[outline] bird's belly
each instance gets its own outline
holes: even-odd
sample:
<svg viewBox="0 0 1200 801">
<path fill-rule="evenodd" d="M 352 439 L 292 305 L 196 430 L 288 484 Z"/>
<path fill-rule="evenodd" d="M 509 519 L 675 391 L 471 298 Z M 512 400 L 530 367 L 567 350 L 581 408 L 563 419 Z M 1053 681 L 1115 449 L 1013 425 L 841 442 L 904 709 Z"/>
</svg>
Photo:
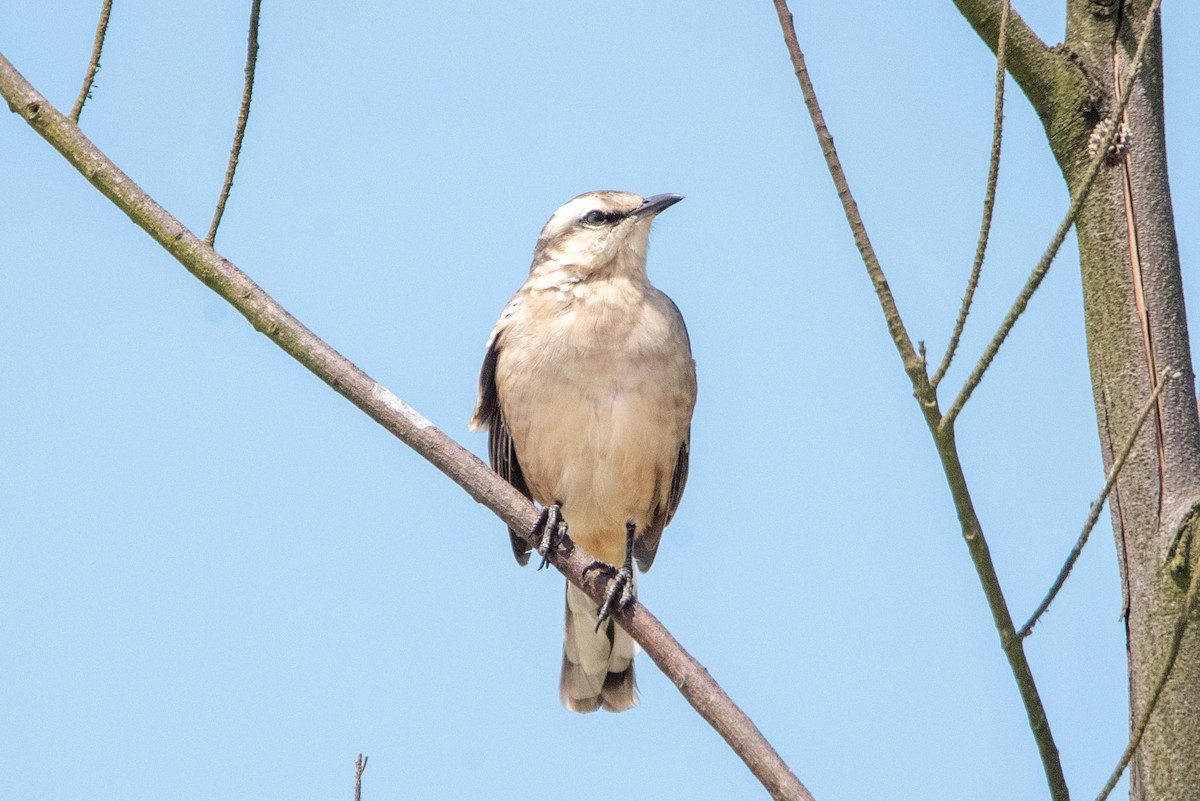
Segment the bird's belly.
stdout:
<svg viewBox="0 0 1200 801">
<path fill-rule="evenodd" d="M 663 503 L 683 435 L 666 410 L 676 402 L 671 389 L 654 380 L 655 372 L 643 365 L 601 370 L 570 360 L 556 370 L 545 365 L 529 372 L 528 381 L 510 387 L 503 404 L 506 409 L 524 408 L 510 417 L 523 423 L 512 431 L 516 453 L 532 495 L 540 504 L 560 503 L 573 539 L 598 558 L 617 564 L 624 558 L 625 523 L 632 521 L 640 529 L 648 524 L 656 505 Z"/>
</svg>

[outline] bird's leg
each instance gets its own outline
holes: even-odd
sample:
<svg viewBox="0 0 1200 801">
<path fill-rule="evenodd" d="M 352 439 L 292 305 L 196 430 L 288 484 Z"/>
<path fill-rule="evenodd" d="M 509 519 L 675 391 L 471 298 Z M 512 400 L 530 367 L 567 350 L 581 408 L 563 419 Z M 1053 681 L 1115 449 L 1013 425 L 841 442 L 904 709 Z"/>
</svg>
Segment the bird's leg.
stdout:
<svg viewBox="0 0 1200 801">
<path fill-rule="evenodd" d="M 569 554 L 573 545 L 567 535 L 568 526 L 561 514 L 561 502 L 557 502 L 543 508 L 531 534 L 539 541 L 537 549 L 543 558 L 538 570 L 545 568 L 550 562 L 551 557 L 559 555 L 560 549 L 564 555 Z"/>
<path fill-rule="evenodd" d="M 626 523 L 626 547 L 624 564 L 618 569 L 604 562 L 595 560 L 585 568 L 582 575 L 585 579 L 587 574 L 594 570 L 608 577 L 608 581 L 604 602 L 599 611 L 599 616 L 596 626 L 597 632 L 613 612 L 623 611 L 636 601 L 636 594 L 634 590 L 632 556 L 636 525 L 632 520 Z"/>
</svg>

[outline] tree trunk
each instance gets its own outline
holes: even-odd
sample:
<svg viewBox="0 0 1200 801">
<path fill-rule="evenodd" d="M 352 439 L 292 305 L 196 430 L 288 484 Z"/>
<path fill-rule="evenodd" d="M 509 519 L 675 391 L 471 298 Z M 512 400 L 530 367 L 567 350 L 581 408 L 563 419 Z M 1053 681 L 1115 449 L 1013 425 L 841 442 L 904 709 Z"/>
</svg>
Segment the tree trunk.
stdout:
<svg viewBox="0 0 1200 801">
<path fill-rule="evenodd" d="M 1072 194 L 1082 183 L 1090 157 L 1089 139 L 1116 104 L 1119 91 L 1128 82 L 1137 42 L 1146 25 L 1154 25 L 1126 112 L 1127 129 L 1108 166 L 1101 171 L 1077 219 L 1088 349 L 1102 455 L 1108 470 L 1163 369 L 1174 373 L 1140 435 L 1111 497 L 1112 522 L 1121 568 L 1129 670 L 1131 728 L 1144 711 L 1166 662 L 1194 562 L 1190 530 L 1180 539 L 1178 570 L 1165 568 L 1182 526 L 1194 527 L 1191 513 L 1200 499 L 1200 432 L 1177 245 L 1167 173 L 1162 84 L 1161 20 L 1157 13 L 1149 19 L 1149 0 L 1068 0 L 1067 46 L 1047 49 L 1014 14 L 1016 36 L 1010 38 L 1009 68 L 1041 117 L 1052 149 Z M 1131 766 L 1131 797 L 1137 801 L 1189 801 L 1200 793 L 1200 624 L 1194 609 L 1174 667 Z M 1000 5 L 996 0 L 955 0 L 958 8 L 994 50 Z"/>
<path fill-rule="evenodd" d="M 1133 420 L 1161 370 L 1179 373 L 1164 389 L 1157 411 L 1142 432 L 1112 496 L 1111 517 L 1121 564 L 1129 668 L 1131 722 L 1143 712 L 1165 664 L 1188 577 L 1163 568 L 1177 531 L 1196 502 L 1200 483 L 1200 435 L 1178 252 L 1167 173 L 1163 104 L 1160 16 L 1147 20 L 1146 3 L 1071 3 L 1066 44 L 1080 58 L 1088 75 L 1101 87 L 1103 114 L 1127 78 L 1139 35 L 1147 24 L 1155 26 L 1127 108 L 1128 131 L 1124 159 L 1101 175 L 1078 221 L 1088 349 L 1102 452 L 1106 469 L 1133 425 Z M 1193 799 L 1200 790 L 1200 627 L 1189 626 L 1174 668 L 1131 766 L 1131 799 Z M 1070 185 L 1082 159 L 1056 150 L 1060 165 Z"/>
</svg>

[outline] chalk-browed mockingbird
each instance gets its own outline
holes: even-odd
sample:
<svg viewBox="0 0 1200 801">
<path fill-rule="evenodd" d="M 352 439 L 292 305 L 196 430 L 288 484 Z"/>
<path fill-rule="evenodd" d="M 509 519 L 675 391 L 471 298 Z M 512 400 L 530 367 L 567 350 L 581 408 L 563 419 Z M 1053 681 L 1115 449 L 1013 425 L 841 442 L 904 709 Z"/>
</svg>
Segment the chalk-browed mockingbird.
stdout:
<svg viewBox="0 0 1200 801">
<path fill-rule="evenodd" d="M 684 322 L 675 304 L 648 281 L 645 265 L 650 227 L 656 215 L 683 198 L 673 193 L 644 198 L 629 193 L 602 191 L 580 195 L 557 210 L 540 233 L 529 277 L 504 309 L 487 345 L 472 428 L 488 428 L 491 466 L 512 485 L 544 507 L 539 527 L 545 546 L 555 547 L 569 522 L 569 537 L 599 560 L 592 568 L 609 575 L 608 596 L 601 608 L 572 584 L 567 585 L 560 697 L 564 707 L 578 712 L 626 710 L 637 702 L 633 641 L 608 615 L 633 601 L 635 583 L 632 562 L 645 572 L 653 563 L 662 533 L 678 507 L 688 473 L 690 426 L 696 394 L 695 367 Z M 525 540 L 510 530 L 514 554 L 521 565 L 527 564 L 530 549 Z"/>
</svg>

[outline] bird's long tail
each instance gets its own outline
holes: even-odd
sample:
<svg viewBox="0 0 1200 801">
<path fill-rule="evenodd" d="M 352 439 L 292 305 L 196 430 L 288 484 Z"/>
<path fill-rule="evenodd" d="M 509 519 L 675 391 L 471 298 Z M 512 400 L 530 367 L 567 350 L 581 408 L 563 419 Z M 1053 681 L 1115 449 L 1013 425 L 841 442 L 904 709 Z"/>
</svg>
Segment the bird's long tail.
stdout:
<svg viewBox="0 0 1200 801">
<path fill-rule="evenodd" d="M 634 657 L 637 647 L 631 637 L 610 618 L 596 631 L 599 608 L 584 592 L 567 582 L 563 657 L 560 681 L 560 699 L 563 706 L 571 711 L 583 713 L 595 711 L 599 708 L 615 712 L 623 711 L 637 704 L 638 695 L 634 672 Z"/>
</svg>

